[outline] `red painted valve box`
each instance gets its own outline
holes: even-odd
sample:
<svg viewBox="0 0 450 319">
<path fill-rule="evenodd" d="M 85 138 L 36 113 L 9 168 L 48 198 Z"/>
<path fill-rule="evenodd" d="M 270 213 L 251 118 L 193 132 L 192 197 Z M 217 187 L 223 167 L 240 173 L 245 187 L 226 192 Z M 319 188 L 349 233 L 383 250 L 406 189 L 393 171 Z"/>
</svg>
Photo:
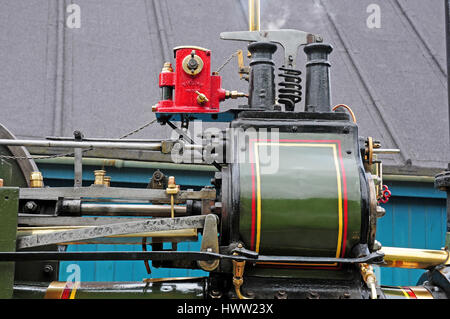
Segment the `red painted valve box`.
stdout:
<svg viewBox="0 0 450 319">
<path fill-rule="evenodd" d="M 219 113 L 219 103 L 226 99 L 226 91 L 221 88 L 221 77 L 211 73 L 211 51 L 200 47 L 188 46 L 174 48 L 176 67 L 174 72 L 170 63 L 165 63 L 164 67 L 159 77 L 159 85 L 162 90 L 162 100 L 152 108 L 154 112 L 163 113 Z"/>
</svg>

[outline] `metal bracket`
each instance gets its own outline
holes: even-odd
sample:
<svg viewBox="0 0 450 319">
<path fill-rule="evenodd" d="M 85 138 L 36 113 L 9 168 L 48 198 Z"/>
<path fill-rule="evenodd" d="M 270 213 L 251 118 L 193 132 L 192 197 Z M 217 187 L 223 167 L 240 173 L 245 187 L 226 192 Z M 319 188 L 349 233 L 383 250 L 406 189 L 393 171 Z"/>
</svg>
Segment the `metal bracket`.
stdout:
<svg viewBox="0 0 450 319">
<path fill-rule="evenodd" d="M 298 51 L 300 46 L 316 42 L 322 42 L 323 40 L 321 36 L 316 35 L 302 31 L 291 29 L 281 29 L 283 30 L 260 31 L 248 31 L 224 32 L 220 34 L 221 39 L 252 42 L 264 41 L 273 42 L 279 44 L 284 48 L 285 54 L 285 66 L 288 67 L 295 68 Z"/>
<path fill-rule="evenodd" d="M 211 214 L 206 216 L 203 230 L 203 234 L 200 251 L 202 252 L 219 253 L 218 234 L 218 230 L 217 226 L 218 222 L 218 216 Z M 215 270 L 218 266 L 220 261 L 218 258 L 214 260 L 200 261 L 197 262 L 200 268 L 206 271 L 211 271 Z"/>
<path fill-rule="evenodd" d="M 82 162 L 83 152 L 81 148 L 74 148 L 74 187 L 82 187 Z M 74 140 L 82 142 L 84 137 L 81 131 L 75 131 L 73 132 L 74 136 Z"/>
</svg>

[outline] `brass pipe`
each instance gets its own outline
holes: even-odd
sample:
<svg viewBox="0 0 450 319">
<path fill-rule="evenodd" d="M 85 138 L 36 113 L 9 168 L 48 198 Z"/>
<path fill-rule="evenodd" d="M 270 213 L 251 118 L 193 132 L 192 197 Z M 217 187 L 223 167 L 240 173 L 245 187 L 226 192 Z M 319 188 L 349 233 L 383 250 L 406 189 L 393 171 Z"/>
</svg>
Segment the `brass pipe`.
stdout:
<svg viewBox="0 0 450 319">
<path fill-rule="evenodd" d="M 406 248 L 384 247 L 379 251 L 384 254 L 384 259 L 385 263 L 379 266 L 386 267 L 402 268 L 413 269 L 426 269 L 441 265 L 446 265 L 450 263 L 449 252 L 445 250 L 436 250 L 414 249 Z"/>
<path fill-rule="evenodd" d="M 260 31 L 260 0 L 250 0 L 248 1 L 249 7 L 249 31 Z"/>
</svg>

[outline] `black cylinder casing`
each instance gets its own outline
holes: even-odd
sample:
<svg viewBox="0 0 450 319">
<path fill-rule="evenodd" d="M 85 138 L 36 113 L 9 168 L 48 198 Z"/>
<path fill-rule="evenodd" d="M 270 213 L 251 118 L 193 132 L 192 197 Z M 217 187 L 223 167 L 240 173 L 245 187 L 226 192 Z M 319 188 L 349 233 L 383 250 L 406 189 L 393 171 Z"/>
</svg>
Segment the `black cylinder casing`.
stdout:
<svg viewBox="0 0 450 319">
<path fill-rule="evenodd" d="M 304 50 L 307 56 L 306 73 L 306 85 L 305 89 L 306 93 L 305 100 L 305 112 L 316 112 L 318 113 L 331 112 L 331 97 L 330 74 L 330 69 L 331 65 L 327 58 L 334 48 L 330 44 L 314 43 L 305 46 Z"/>
<path fill-rule="evenodd" d="M 255 109 L 272 110 L 274 109 L 276 93 L 275 90 L 275 75 L 274 73 L 275 65 L 272 59 L 272 55 L 276 52 L 277 48 L 275 44 L 268 42 L 256 42 L 249 45 L 248 49 L 252 55 L 252 59 L 249 65 L 251 69 L 249 83 L 249 107 Z"/>
</svg>

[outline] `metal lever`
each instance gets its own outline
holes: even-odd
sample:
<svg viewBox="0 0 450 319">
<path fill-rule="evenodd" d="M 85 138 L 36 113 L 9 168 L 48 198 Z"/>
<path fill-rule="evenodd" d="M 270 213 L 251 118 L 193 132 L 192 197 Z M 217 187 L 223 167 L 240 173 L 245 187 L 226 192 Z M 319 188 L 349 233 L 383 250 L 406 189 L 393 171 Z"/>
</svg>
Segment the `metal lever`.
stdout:
<svg viewBox="0 0 450 319">
<path fill-rule="evenodd" d="M 283 47 L 285 54 L 285 66 L 292 68 L 295 68 L 297 54 L 300 46 L 316 42 L 322 42 L 323 40 L 321 36 L 316 35 L 302 31 L 291 29 L 281 29 L 283 30 L 261 31 L 248 31 L 222 32 L 219 37 L 224 40 L 230 40 L 254 42 L 263 41 L 273 42 L 279 44 Z"/>
<path fill-rule="evenodd" d="M 218 216 L 211 214 L 206 215 L 203 229 L 203 235 L 201 245 L 201 252 L 219 253 L 218 234 L 217 223 L 218 225 Z M 214 260 L 209 260 L 197 261 L 198 265 L 204 270 L 209 272 L 215 270 L 219 265 L 219 258 Z"/>
</svg>

